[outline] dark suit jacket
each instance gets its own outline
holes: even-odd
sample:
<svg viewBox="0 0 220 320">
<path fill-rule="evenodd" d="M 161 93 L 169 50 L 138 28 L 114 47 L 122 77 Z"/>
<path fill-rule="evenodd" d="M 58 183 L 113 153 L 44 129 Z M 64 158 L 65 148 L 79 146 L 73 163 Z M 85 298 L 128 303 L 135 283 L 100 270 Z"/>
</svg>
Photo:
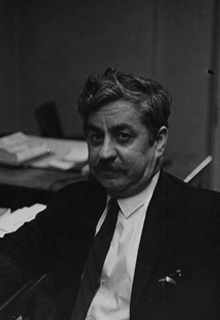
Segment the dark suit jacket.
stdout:
<svg viewBox="0 0 220 320">
<path fill-rule="evenodd" d="M 157 186 L 149 206 L 141 237 L 134 278 L 130 308 L 130 320 L 158 320 L 162 319 L 171 320 L 220 319 L 220 193 L 195 188 L 166 173 L 162 172 Z M 52 270 L 58 299 L 58 306 L 57 319 L 66 319 L 70 317 L 80 280 L 81 273 L 93 239 L 96 225 L 104 209 L 106 201 L 106 192 L 97 182 L 87 182 L 83 181 L 66 187 L 62 189 L 44 212 L 40 213 L 34 221 L 26 224 L 15 233 L 5 237 L 0 243 L 1 257 L 5 257 L 16 265 L 16 271 L 11 272 L 10 279 L 24 279 L 38 273 Z M 0 265 L 0 292 L 3 281 L 3 266 Z"/>
</svg>

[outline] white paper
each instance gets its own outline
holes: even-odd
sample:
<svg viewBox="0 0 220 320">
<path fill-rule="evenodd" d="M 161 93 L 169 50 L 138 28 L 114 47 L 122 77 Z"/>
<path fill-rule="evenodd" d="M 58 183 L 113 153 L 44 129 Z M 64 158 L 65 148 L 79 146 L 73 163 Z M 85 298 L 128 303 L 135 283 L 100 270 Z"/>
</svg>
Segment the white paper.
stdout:
<svg viewBox="0 0 220 320">
<path fill-rule="evenodd" d="M 30 207 L 25 207 L 17 210 L 11 213 L 12 214 L 3 215 L 0 220 L 0 237 L 2 238 L 5 234 L 16 231 L 19 228 L 26 222 L 33 220 L 39 212 L 44 210 L 46 207 L 46 205 L 40 204 L 37 203 Z"/>
</svg>

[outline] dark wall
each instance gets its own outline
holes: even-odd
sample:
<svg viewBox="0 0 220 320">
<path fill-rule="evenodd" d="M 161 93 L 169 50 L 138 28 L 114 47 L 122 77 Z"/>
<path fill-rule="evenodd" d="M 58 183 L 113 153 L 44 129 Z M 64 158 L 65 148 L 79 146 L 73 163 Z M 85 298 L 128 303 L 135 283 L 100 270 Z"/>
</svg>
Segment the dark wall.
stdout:
<svg viewBox="0 0 220 320">
<path fill-rule="evenodd" d="M 58 106 L 65 132 L 69 134 L 81 132 L 81 123 L 75 111 L 76 101 L 84 81 L 89 73 L 102 72 L 106 67 L 110 66 L 152 77 L 162 82 L 172 93 L 174 98 L 169 141 L 167 155 L 173 159 L 172 172 L 182 177 L 204 158 L 207 152 L 207 133 L 209 129 L 208 114 L 210 106 L 209 102 L 210 64 L 211 59 L 212 37 L 213 0 L 168 0 L 110 0 L 43 0 L 1 0 L 0 5 L 0 34 L 2 41 L 0 61 L 1 74 L 0 81 L 0 106 L 2 114 L 0 121 L 0 132 L 8 132 L 20 130 L 37 135 L 38 130 L 34 116 L 34 110 L 37 105 L 49 100 L 55 101 Z"/>
<path fill-rule="evenodd" d="M 10 1 L 0 1 L 0 37 L 1 41 L 0 50 L 0 108 L 1 112 L 0 121 L 0 133 L 14 131 L 20 128 L 20 124 L 19 117 L 17 96 L 16 89 L 17 78 L 16 69 L 17 71 L 16 58 L 17 50 L 15 37 L 15 23 L 14 10 L 15 12 L 14 4 Z"/>
<path fill-rule="evenodd" d="M 160 80 L 168 86 L 173 94 L 173 109 L 168 150 L 174 160 L 172 171 L 177 174 L 181 171 L 184 177 L 189 172 L 205 158 L 209 149 L 209 132 L 212 125 L 210 121 L 209 114 L 212 108 L 210 87 L 213 75 L 210 71 L 216 72 L 215 67 L 212 62 L 212 54 L 214 45 L 213 41 L 214 23 L 213 17 L 215 8 L 215 1 L 200 0 L 186 1 L 171 0 L 168 7 L 168 1 L 160 1 L 160 5 L 158 11 L 158 40 L 159 44 L 158 55 L 158 76 Z"/>
<path fill-rule="evenodd" d="M 71 1 L 27 1 L 21 0 L 15 5 L 11 3 L 14 10 L 15 39 L 16 43 L 17 71 L 15 82 L 17 92 L 16 102 L 20 111 L 20 128 L 30 133 L 35 133 L 37 128 L 33 116 L 33 110 L 35 106 L 48 100 L 53 100 L 58 104 L 65 129 L 69 133 L 74 129 L 78 131 L 80 126 L 78 121 L 74 121 L 75 113 L 75 102 L 80 92 L 83 83 L 88 73 L 101 72 L 108 66 L 114 66 L 134 72 L 141 72 L 149 75 L 153 70 L 151 62 L 152 50 L 151 46 L 153 22 L 153 10 L 151 2 L 141 1 Z M 8 125 L 6 129 L 11 129 Z"/>
</svg>

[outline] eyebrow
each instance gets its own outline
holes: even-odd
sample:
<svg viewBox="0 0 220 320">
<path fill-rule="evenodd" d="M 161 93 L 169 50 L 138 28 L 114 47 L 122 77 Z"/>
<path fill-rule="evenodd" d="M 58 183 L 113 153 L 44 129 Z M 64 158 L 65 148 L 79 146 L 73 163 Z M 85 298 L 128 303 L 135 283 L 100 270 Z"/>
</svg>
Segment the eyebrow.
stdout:
<svg viewBox="0 0 220 320">
<path fill-rule="evenodd" d="M 100 131 L 100 130 L 97 126 L 90 124 L 86 124 L 85 128 L 87 132 L 88 131 L 90 130 L 91 131 Z"/>
<path fill-rule="evenodd" d="M 118 131 L 126 129 L 133 131 L 134 131 L 134 128 L 130 125 L 126 123 L 121 123 L 116 125 L 115 125 L 110 128 L 110 131 Z M 87 124 L 86 129 L 87 133 L 89 130 L 94 131 L 102 131 L 102 129 L 97 126 L 93 124 Z"/>
</svg>

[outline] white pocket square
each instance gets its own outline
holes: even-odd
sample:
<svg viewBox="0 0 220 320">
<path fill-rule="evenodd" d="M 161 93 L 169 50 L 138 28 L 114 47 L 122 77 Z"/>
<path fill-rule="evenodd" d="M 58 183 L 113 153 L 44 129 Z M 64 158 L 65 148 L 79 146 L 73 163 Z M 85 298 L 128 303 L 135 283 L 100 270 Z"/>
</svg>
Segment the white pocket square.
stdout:
<svg viewBox="0 0 220 320">
<path fill-rule="evenodd" d="M 178 283 L 178 279 L 182 277 L 182 273 L 181 269 L 177 269 L 175 272 L 170 274 L 171 275 L 165 276 L 165 277 L 158 280 L 158 283 L 163 286 L 166 284 L 164 283 L 168 283 L 176 286 Z"/>
</svg>

